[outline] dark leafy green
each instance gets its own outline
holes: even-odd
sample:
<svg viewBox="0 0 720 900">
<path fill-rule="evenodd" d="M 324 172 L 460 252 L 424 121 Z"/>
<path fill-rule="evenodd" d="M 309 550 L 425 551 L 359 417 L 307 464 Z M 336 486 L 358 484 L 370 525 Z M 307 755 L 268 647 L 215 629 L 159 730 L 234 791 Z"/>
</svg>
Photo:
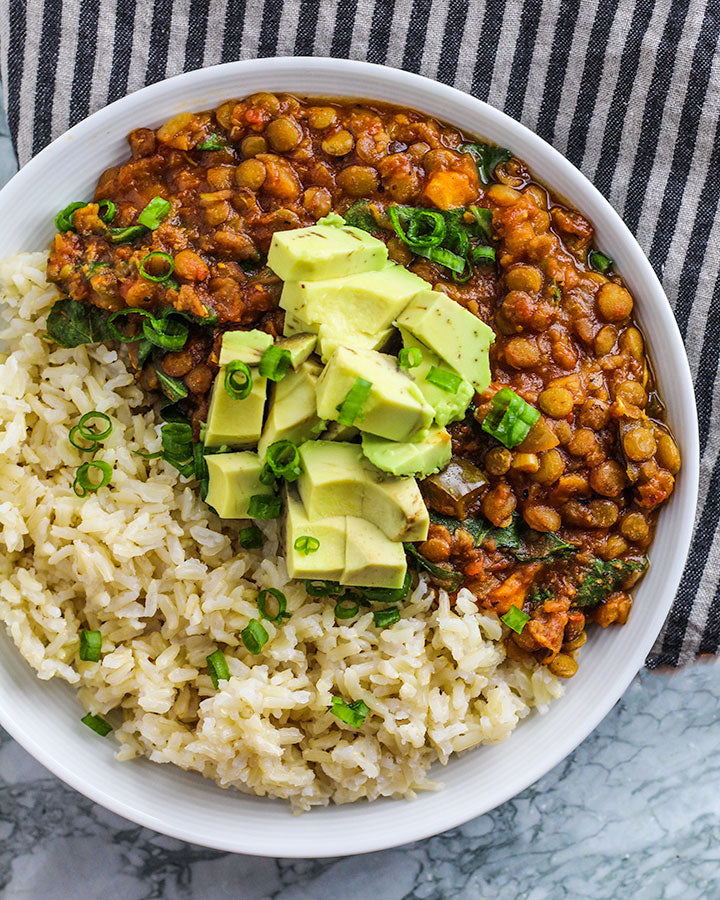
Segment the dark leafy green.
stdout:
<svg viewBox="0 0 720 900">
<path fill-rule="evenodd" d="M 591 267 L 602 274 L 607 274 L 612 269 L 614 264 L 612 259 L 599 251 L 595 250 L 591 250 L 588 254 L 588 262 Z"/>
<path fill-rule="evenodd" d="M 405 543 L 405 550 L 414 558 L 417 568 L 426 571 L 434 578 L 442 582 L 444 587 L 449 591 L 452 592 L 458 589 L 464 580 L 463 574 L 455 571 L 446 569 L 431 562 L 424 557 L 412 543 Z"/>
<path fill-rule="evenodd" d="M 70 348 L 88 343 L 92 344 L 112 340 L 112 337 L 108 329 L 106 313 L 94 306 L 67 298 L 55 302 L 48 316 L 46 330 L 50 338 L 63 347 Z"/>
<path fill-rule="evenodd" d="M 610 594 L 621 587 L 623 583 L 632 573 L 645 570 L 648 564 L 647 559 L 639 560 L 608 560 L 594 559 L 591 565 L 587 570 L 579 586 L 573 603 L 580 608 L 594 608 L 606 600 Z"/>
<path fill-rule="evenodd" d="M 526 598 L 525 605 L 535 608 L 543 604 L 552 597 L 552 590 L 547 587 L 541 587 L 537 585 L 531 589 Z"/>
<path fill-rule="evenodd" d="M 379 226 L 371 210 L 370 203 L 366 200 L 360 200 L 355 203 L 344 213 L 345 224 L 370 232 L 376 232 L 382 230 Z"/>
<path fill-rule="evenodd" d="M 479 177 L 484 184 L 490 184 L 494 179 L 494 174 L 496 166 L 510 160 L 512 155 L 508 149 L 493 145 L 482 143 L 467 142 L 460 145 L 459 149 L 463 152 L 470 154 L 475 162 Z"/>
<path fill-rule="evenodd" d="M 213 133 L 203 142 L 201 144 L 197 145 L 195 149 L 207 151 L 213 151 L 221 149 L 227 146 L 227 143 L 223 137 L 217 133 Z"/>
<path fill-rule="evenodd" d="M 189 393 L 187 386 L 180 380 L 167 375 L 157 364 L 155 367 L 159 386 L 165 396 L 173 403 L 178 401 L 187 397 Z"/>
</svg>

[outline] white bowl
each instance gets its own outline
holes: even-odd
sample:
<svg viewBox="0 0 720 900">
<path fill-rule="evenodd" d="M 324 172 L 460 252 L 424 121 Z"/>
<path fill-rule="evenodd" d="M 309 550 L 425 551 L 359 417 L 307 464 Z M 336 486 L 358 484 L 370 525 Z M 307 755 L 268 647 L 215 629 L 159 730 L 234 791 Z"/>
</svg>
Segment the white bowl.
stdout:
<svg viewBox="0 0 720 900">
<path fill-rule="evenodd" d="M 488 811 L 515 795 L 560 762 L 592 731 L 620 697 L 646 657 L 668 613 L 683 570 L 692 530 L 698 482 L 698 438 L 694 394 L 683 344 L 667 300 L 652 269 L 632 235 L 608 202 L 569 162 L 536 135 L 497 110 L 465 94 L 416 75 L 359 62 L 317 58 L 281 58 L 231 63 L 174 77 L 119 100 L 71 129 L 25 166 L 0 193 L 0 257 L 46 247 L 53 233 L 53 215 L 71 200 L 91 196 L 100 171 L 129 155 L 124 136 L 135 126 L 160 124 L 177 111 L 213 108 L 223 100 L 261 90 L 293 92 L 299 95 L 373 98 L 417 109 L 507 147 L 528 163 L 536 176 L 590 218 L 596 228 L 598 245 L 613 258 L 637 300 L 637 309 L 684 462 L 675 492 L 660 517 L 649 570 L 638 589 L 634 611 L 626 627 L 595 630 L 583 650 L 579 672 L 549 712 L 524 721 L 506 743 L 478 749 L 432 773 L 446 784 L 443 792 L 420 795 L 415 801 L 389 800 L 317 809 L 296 818 L 285 803 L 223 790 L 199 776 L 145 761 L 115 762 L 113 742 L 95 739 L 79 721 L 79 705 L 67 684 L 39 681 L 3 632 L 0 636 L 0 723 L 43 765 L 86 796 L 128 819 L 177 838 L 220 849 L 268 856 L 322 857 L 378 850 L 436 834 Z"/>
</svg>

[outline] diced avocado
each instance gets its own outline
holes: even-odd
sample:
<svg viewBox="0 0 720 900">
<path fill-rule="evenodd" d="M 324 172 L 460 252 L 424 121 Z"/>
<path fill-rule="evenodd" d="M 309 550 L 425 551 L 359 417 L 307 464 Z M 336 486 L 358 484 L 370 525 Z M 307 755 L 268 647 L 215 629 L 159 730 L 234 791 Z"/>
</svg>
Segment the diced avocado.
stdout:
<svg viewBox="0 0 720 900">
<path fill-rule="evenodd" d="M 267 378 L 259 376 L 257 368 L 251 370 L 253 380 L 251 392 L 246 398 L 240 400 L 231 398 L 224 387 L 225 369 L 221 367 L 214 381 L 209 409 L 204 443 L 206 447 L 214 448 L 226 445 L 232 447 L 242 447 L 254 445 L 258 442 L 262 431 L 264 410 L 267 391 Z"/>
<path fill-rule="evenodd" d="M 297 371 L 313 352 L 317 342 L 317 335 L 313 333 L 296 333 L 291 336 L 283 338 L 277 341 L 277 347 L 290 353 L 290 359 L 292 368 Z"/>
<path fill-rule="evenodd" d="M 225 366 L 231 361 L 238 360 L 250 365 L 258 365 L 263 353 L 273 342 L 272 336 L 265 332 L 256 330 L 244 331 L 240 330 L 228 331 L 223 334 L 219 362 L 220 367 Z"/>
<path fill-rule="evenodd" d="M 381 350 L 387 345 L 395 330 L 391 328 L 384 329 L 374 334 L 367 334 L 349 329 L 343 332 L 334 331 L 330 326 L 320 324 L 318 332 L 318 340 L 322 361 L 327 363 L 339 346 L 347 346 L 354 349 Z"/>
<path fill-rule="evenodd" d="M 455 393 L 449 392 L 427 381 L 426 377 L 430 370 L 435 367 L 457 374 L 453 369 L 425 345 L 419 341 L 405 329 L 401 327 L 400 331 L 405 348 L 418 348 L 422 354 L 422 362 L 417 366 L 410 369 L 409 373 L 420 389 L 425 399 L 435 411 L 435 419 L 438 425 L 443 426 L 463 418 L 466 411 L 474 396 L 474 389 L 471 383 L 464 379 Z"/>
<path fill-rule="evenodd" d="M 320 436 L 320 440 L 328 441 L 349 442 L 353 441 L 359 434 L 358 429 L 353 426 L 347 426 L 335 421 L 328 422 L 327 428 Z"/>
<path fill-rule="evenodd" d="M 297 372 L 288 372 L 274 387 L 269 406 L 269 412 L 258 445 L 258 454 L 264 458 L 270 445 L 279 440 L 290 440 L 297 444 L 316 436 L 323 426 L 322 420 L 317 416 L 315 387 L 321 368 L 320 364 L 307 360 Z"/>
<path fill-rule="evenodd" d="M 339 580 L 345 569 L 346 525 L 345 515 L 311 521 L 293 489 L 288 489 L 286 497 L 285 530 L 285 551 L 288 573 L 291 578 L 308 579 Z M 304 536 L 314 538 L 320 543 L 316 551 L 306 554 L 294 548 L 296 540 Z"/>
<path fill-rule="evenodd" d="M 357 379 L 362 378 L 371 383 L 370 393 L 362 404 L 361 413 L 354 423 L 363 431 L 393 440 L 402 441 L 412 440 L 431 425 L 435 412 L 424 399 L 421 391 L 408 375 L 399 369 L 395 358 L 377 352 L 340 347 L 332 356 L 317 383 L 317 406 L 320 418 L 338 420 L 338 411 Z"/>
<path fill-rule="evenodd" d="M 397 442 L 367 434 L 362 437 L 362 450 L 367 459 L 378 468 L 397 476 L 416 476 L 425 477 L 442 469 L 450 461 L 452 453 L 450 434 L 443 428 L 435 428 L 420 442 Z"/>
<path fill-rule="evenodd" d="M 428 289 L 428 282 L 401 266 L 389 263 L 382 269 L 320 281 L 285 281 L 279 306 L 310 323 L 326 326 L 336 333 L 342 334 L 349 330 L 370 334 L 374 334 L 390 326 L 417 293 Z"/>
<path fill-rule="evenodd" d="M 262 463 L 257 454 L 247 451 L 210 454 L 205 456 L 208 470 L 208 488 L 206 503 L 213 508 L 221 518 L 247 518 L 250 498 L 255 495 L 272 494 L 272 488 L 262 484 L 259 479 L 262 468 Z"/>
<path fill-rule="evenodd" d="M 490 384 L 488 349 L 494 338 L 493 330 L 474 315 L 444 293 L 427 290 L 416 295 L 396 321 L 398 326 L 405 329 L 433 350 L 463 377 L 473 384 L 477 391 L 483 392 Z"/>
<path fill-rule="evenodd" d="M 390 541 L 376 525 L 364 519 L 352 517 L 346 517 L 346 535 L 345 568 L 340 580 L 345 585 L 370 587 L 397 588 L 402 586 L 406 571 L 406 557 L 402 542 Z"/>
<path fill-rule="evenodd" d="M 317 225 L 308 227 L 274 232 L 268 254 L 268 265 L 282 280 L 319 280 L 368 271 L 381 267 L 387 259 L 387 249 L 384 243 L 362 230 L 351 227 L 338 227 L 331 225 Z"/>
<path fill-rule="evenodd" d="M 339 515 L 356 516 L 374 522 L 391 541 L 416 541 L 426 539 L 429 524 L 428 513 L 414 478 L 397 478 L 382 472 L 366 460 L 359 445 L 339 442 L 310 441 L 300 446 L 300 455 L 303 465 L 303 472 L 296 483 L 308 516 L 313 520 Z"/>
</svg>

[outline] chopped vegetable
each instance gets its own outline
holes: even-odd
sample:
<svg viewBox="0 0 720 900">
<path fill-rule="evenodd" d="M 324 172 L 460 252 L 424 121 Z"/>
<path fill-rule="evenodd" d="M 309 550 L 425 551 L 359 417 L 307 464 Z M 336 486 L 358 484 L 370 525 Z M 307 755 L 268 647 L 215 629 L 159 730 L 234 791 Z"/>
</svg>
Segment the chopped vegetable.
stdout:
<svg viewBox="0 0 720 900">
<path fill-rule="evenodd" d="M 58 232 L 75 231 L 74 218 L 74 213 L 77 209 L 84 208 L 88 204 L 83 201 L 69 203 L 64 209 L 57 213 L 54 222 L 56 228 Z"/>
<path fill-rule="evenodd" d="M 449 393 L 456 393 L 462 383 L 462 378 L 446 369 L 433 366 L 432 365 L 425 377 L 425 381 Z"/>
<path fill-rule="evenodd" d="M 113 336 L 109 330 L 107 314 L 98 308 L 69 298 L 65 298 L 55 302 L 47 318 L 46 329 L 48 336 L 59 345 L 66 348 L 71 348 L 84 344 L 93 344 L 112 340 Z"/>
<path fill-rule="evenodd" d="M 264 377 L 276 382 L 282 380 L 290 369 L 291 363 L 291 354 L 286 350 L 271 344 L 263 353 L 259 363 L 259 374 Z"/>
<path fill-rule="evenodd" d="M 359 729 L 370 711 L 369 707 L 361 700 L 359 700 L 348 703 L 341 698 L 333 696 L 332 701 L 331 713 L 346 724 Z"/>
<path fill-rule="evenodd" d="M 335 617 L 340 620 L 353 618 L 359 613 L 359 603 L 350 597 L 343 597 L 337 601 L 334 611 Z"/>
<path fill-rule="evenodd" d="M 93 460 L 82 464 L 78 469 L 73 484 L 73 489 L 76 495 L 81 498 L 85 497 L 87 493 L 94 492 L 109 484 L 112 478 L 112 467 L 106 462 L 98 460 Z M 97 469 L 100 473 L 100 481 L 93 481 L 90 475 L 91 469 Z"/>
<path fill-rule="evenodd" d="M 225 369 L 224 382 L 224 387 L 227 394 L 234 400 L 242 400 L 248 397 L 252 391 L 253 381 L 252 375 L 247 364 L 239 360 L 232 360 L 227 365 Z"/>
<path fill-rule="evenodd" d="M 80 419 L 79 422 L 70 429 L 68 437 L 70 444 L 82 452 L 93 452 L 97 449 L 97 445 L 112 434 L 113 427 L 110 418 L 107 414 L 94 410 L 84 414 Z M 106 423 L 106 427 L 101 431 L 96 431 L 87 425 L 94 419 L 99 419 Z M 84 446 L 77 442 L 78 436 L 89 444 Z"/>
<path fill-rule="evenodd" d="M 216 649 L 215 651 L 206 657 L 210 675 L 214 688 L 218 688 L 220 680 L 229 680 L 230 674 L 228 663 L 223 653 L 220 649 Z"/>
<path fill-rule="evenodd" d="M 192 428 L 188 423 L 176 422 L 168 422 L 163 427 L 161 431 L 162 457 L 165 461 L 174 466 L 183 476 L 190 477 L 195 473 L 195 465 L 193 449 Z"/>
<path fill-rule="evenodd" d="M 423 489 L 430 506 L 437 510 L 461 520 L 467 517 L 471 508 L 484 492 L 487 485 L 487 479 L 483 471 L 469 461 L 462 458 L 453 458 L 443 470 L 426 478 L 423 484 Z"/>
<path fill-rule="evenodd" d="M 362 406 L 369 395 L 373 384 L 365 379 L 358 377 L 346 396 L 343 402 L 337 407 L 338 413 L 337 421 L 341 424 L 348 426 L 352 426 L 357 419 L 362 417 Z"/>
<path fill-rule="evenodd" d="M 370 232 L 376 232 L 381 230 L 374 215 L 372 214 L 370 203 L 366 200 L 360 200 L 355 203 L 345 212 L 344 217 L 345 224 Z"/>
<path fill-rule="evenodd" d="M 500 164 L 509 161 L 512 157 L 510 151 L 504 148 L 483 143 L 466 142 L 459 145 L 460 151 L 471 155 L 476 165 L 479 177 L 483 184 L 490 184 L 494 179 L 495 168 Z"/>
<path fill-rule="evenodd" d="M 398 588 L 360 588 L 363 598 L 372 602 L 398 603 L 406 600 L 410 592 L 412 585 L 412 577 L 409 568 L 406 572 L 402 586 Z"/>
<path fill-rule="evenodd" d="M 138 223 L 148 229 L 153 230 L 157 229 L 162 222 L 167 216 L 171 209 L 171 203 L 159 196 L 155 196 L 142 211 L 138 217 Z"/>
<path fill-rule="evenodd" d="M 594 269 L 602 274 L 607 274 L 612 269 L 614 264 L 612 259 L 599 251 L 595 250 L 591 250 L 588 254 L 588 264 Z"/>
<path fill-rule="evenodd" d="M 258 609 L 262 618 L 269 620 L 276 624 L 280 624 L 284 618 L 290 618 L 290 614 L 286 612 L 287 601 L 285 594 L 278 589 L 272 588 L 260 590 L 257 600 Z M 267 608 L 268 598 L 273 598 L 277 608 L 271 614 Z"/>
<path fill-rule="evenodd" d="M 305 580 L 304 584 L 306 591 L 310 596 L 317 597 L 340 595 L 344 593 L 345 588 L 338 583 L 333 581 L 311 580 Z"/>
<path fill-rule="evenodd" d="M 521 634 L 527 621 L 531 618 L 529 616 L 516 606 L 512 605 L 506 614 L 500 617 L 501 621 L 505 623 L 508 627 L 517 633 Z"/>
<path fill-rule="evenodd" d="M 314 537 L 306 535 L 301 535 L 294 541 L 294 549 L 300 553 L 306 556 L 317 551 L 320 546 L 320 541 Z"/>
<path fill-rule="evenodd" d="M 282 440 L 274 443 L 267 449 L 266 464 L 274 475 L 288 482 L 295 482 L 302 472 L 302 467 L 297 446 L 290 440 Z"/>
<path fill-rule="evenodd" d="M 117 212 L 116 205 L 111 200 L 103 199 L 98 201 L 99 216 L 101 220 L 107 224 L 113 221 Z"/>
<path fill-rule="evenodd" d="M 266 520 L 278 518 L 282 511 L 282 501 L 280 497 L 264 494 L 262 495 L 253 495 L 250 499 L 248 510 L 249 517 L 259 519 Z"/>
<path fill-rule="evenodd" d="M 400 614 L 397 606 L 392 606 L 379 610 L 375 610 L 373 613 L 374 624 L 378 627 L 383 628 L 391 625 L 400 620 Z"/>
<path fill-rule="evenodd" d="M 160 283 L 167 281 L 173 273 L 175 268 L 174 258 L 169 254 L 159 251 L 152 251 L 145 256 L 140 264 L 139 270 L 142 276 L 150 281 Z M 153 275 L 148 272 L 145 265 L 153 260 L 161 260 L 165 263 L 164 270 L 160 275 Z"/>
<path fill-rule="evenodd" d="M 608 560 L 594 559 L 590 567 L 587 571 L 578 589 L 574 599 L 574 604 L 581 608 L 592 608 L 604 602 L 610 594 L 621 587 L 623 583 L 632 573 L 644 570 L 647 566 L 647 560 L 622 560 L 614 559 Z"/>
<path fill-rule="evenodd" d="M 458 572 L 446 569 L 431 562 L 421 555 L 417 549 L 413 544 L 407 543 L 405 546 L 406 550 L 415 560 L 418 567 L 426 571 L 433 577 L 439 580 L 443 583 L 443 587 L 450 592 L 456 591 L 464 581 L 464 575 Z"/>
<path fill-rule="evenodd" d="M 102 636 L 100 631 L 83 629 L 80 635 L 79 658 L 84 661 L 96 662 L 101 659 Z"/>
<path fill-rule="evenodd" d="M 170 376 L 166 374 L 159 364 L 154 366 L 159 386 L 163 394 L 173 403 L 185 398 L 189 395 L 189 390 L 182 380 Z"/>
<path fill-rule="evenodd" d="M 482 429 L 510 449 L 516 447 L 524 440 L 531 428 L 540 418 L 540 412 L 531 406 L 511 389 L 506 387 L 496 392 L 492 399 L 492 406 L 482 423 Z"/>
<path fill-rule="evenodd" d="M 238 535 L 238 544 L 245 549 L 257 549 L 263 547 L 263 537 L 262 533 L 258 527 L 254 525 L 250 525 L 241 529 Z"/>
<path fill-rule="evenodd" d="M 416 367 L 420 365 L 423 357 L 422 352 L 419 348 L 415 347 L 403 348 L 399 351 L 398 358 L 398 364 L 400 368 L 407 369 Z"/>
<path fill-rule="evenodd" d="M 88 713 L 86 716 L 82 717 L 80 721 L 99 735 L 103 737 L 107 736 L 113 729 L 111 725 L 105 720 L 102 717 Z"/>
<path fill-rule="evenodd" d="M 148 233 L 148 229 L 142 225 L 132 225 L 132 226 L 113 228 L 109 229 L 109 236 L 112 243 L 120 244 L 121 243 L 129 243 L 138 237 L 142 237 Z"/>
<path fill-rule="evenodd" d="M 223 137 L 216 133 L 212 133 L 200 144 L 195 147 L 196 150 L 211 151 L 219 150 L 226 147 L 227 143 Z"/>
<path fill-rule="evenodd" d="M 245 647 L 253 654 L 258 654 L 269 639 L 268 633 L 260 621 L 253 618 L 249 622 L 245 629 L 241 631 L 241 638 Z"/>
<path fill-rule="evenodd" d="M 143 338 L 150 344 L 169 351 L 176 351 L 184 348 L 189 332 L 188 326 L 183 322 L 166 315 L 160 318 L 143 318 L 142 329 Z"/>
</svg>

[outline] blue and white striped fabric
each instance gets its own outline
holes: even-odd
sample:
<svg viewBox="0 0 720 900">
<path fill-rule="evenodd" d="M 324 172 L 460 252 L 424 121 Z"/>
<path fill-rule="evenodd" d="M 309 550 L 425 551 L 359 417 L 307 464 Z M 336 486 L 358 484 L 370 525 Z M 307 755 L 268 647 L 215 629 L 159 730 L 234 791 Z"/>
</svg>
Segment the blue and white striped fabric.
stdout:
<svg viewBox="0 0 720 900">
<path fill-rule="evenodd" d="M 688 348 L 699 407 L 701 450 L 700 511 L 690 559 L 670 617 L 648 662 L 651 666 L 683 664 L 699 653 L 717 653 L 720 643 L 720 512 L 719 397 L 715 389 L 720 349 L 720 218 L 717 211 L 720 194 L 720 3 L 716 0 L 419 0 L 41 0 L 5 0 L 0 5 L 1 72 L 10 127 L 21 164 L 75 122 L 126 93 L 179 72 L 230 60 L 277 55 L 318 55 L 364 59 L 420 73 L 458 87 L 508 112 L 558 148 L 596 184 L 631 227 L 663 282 Z"/>
</svg>

